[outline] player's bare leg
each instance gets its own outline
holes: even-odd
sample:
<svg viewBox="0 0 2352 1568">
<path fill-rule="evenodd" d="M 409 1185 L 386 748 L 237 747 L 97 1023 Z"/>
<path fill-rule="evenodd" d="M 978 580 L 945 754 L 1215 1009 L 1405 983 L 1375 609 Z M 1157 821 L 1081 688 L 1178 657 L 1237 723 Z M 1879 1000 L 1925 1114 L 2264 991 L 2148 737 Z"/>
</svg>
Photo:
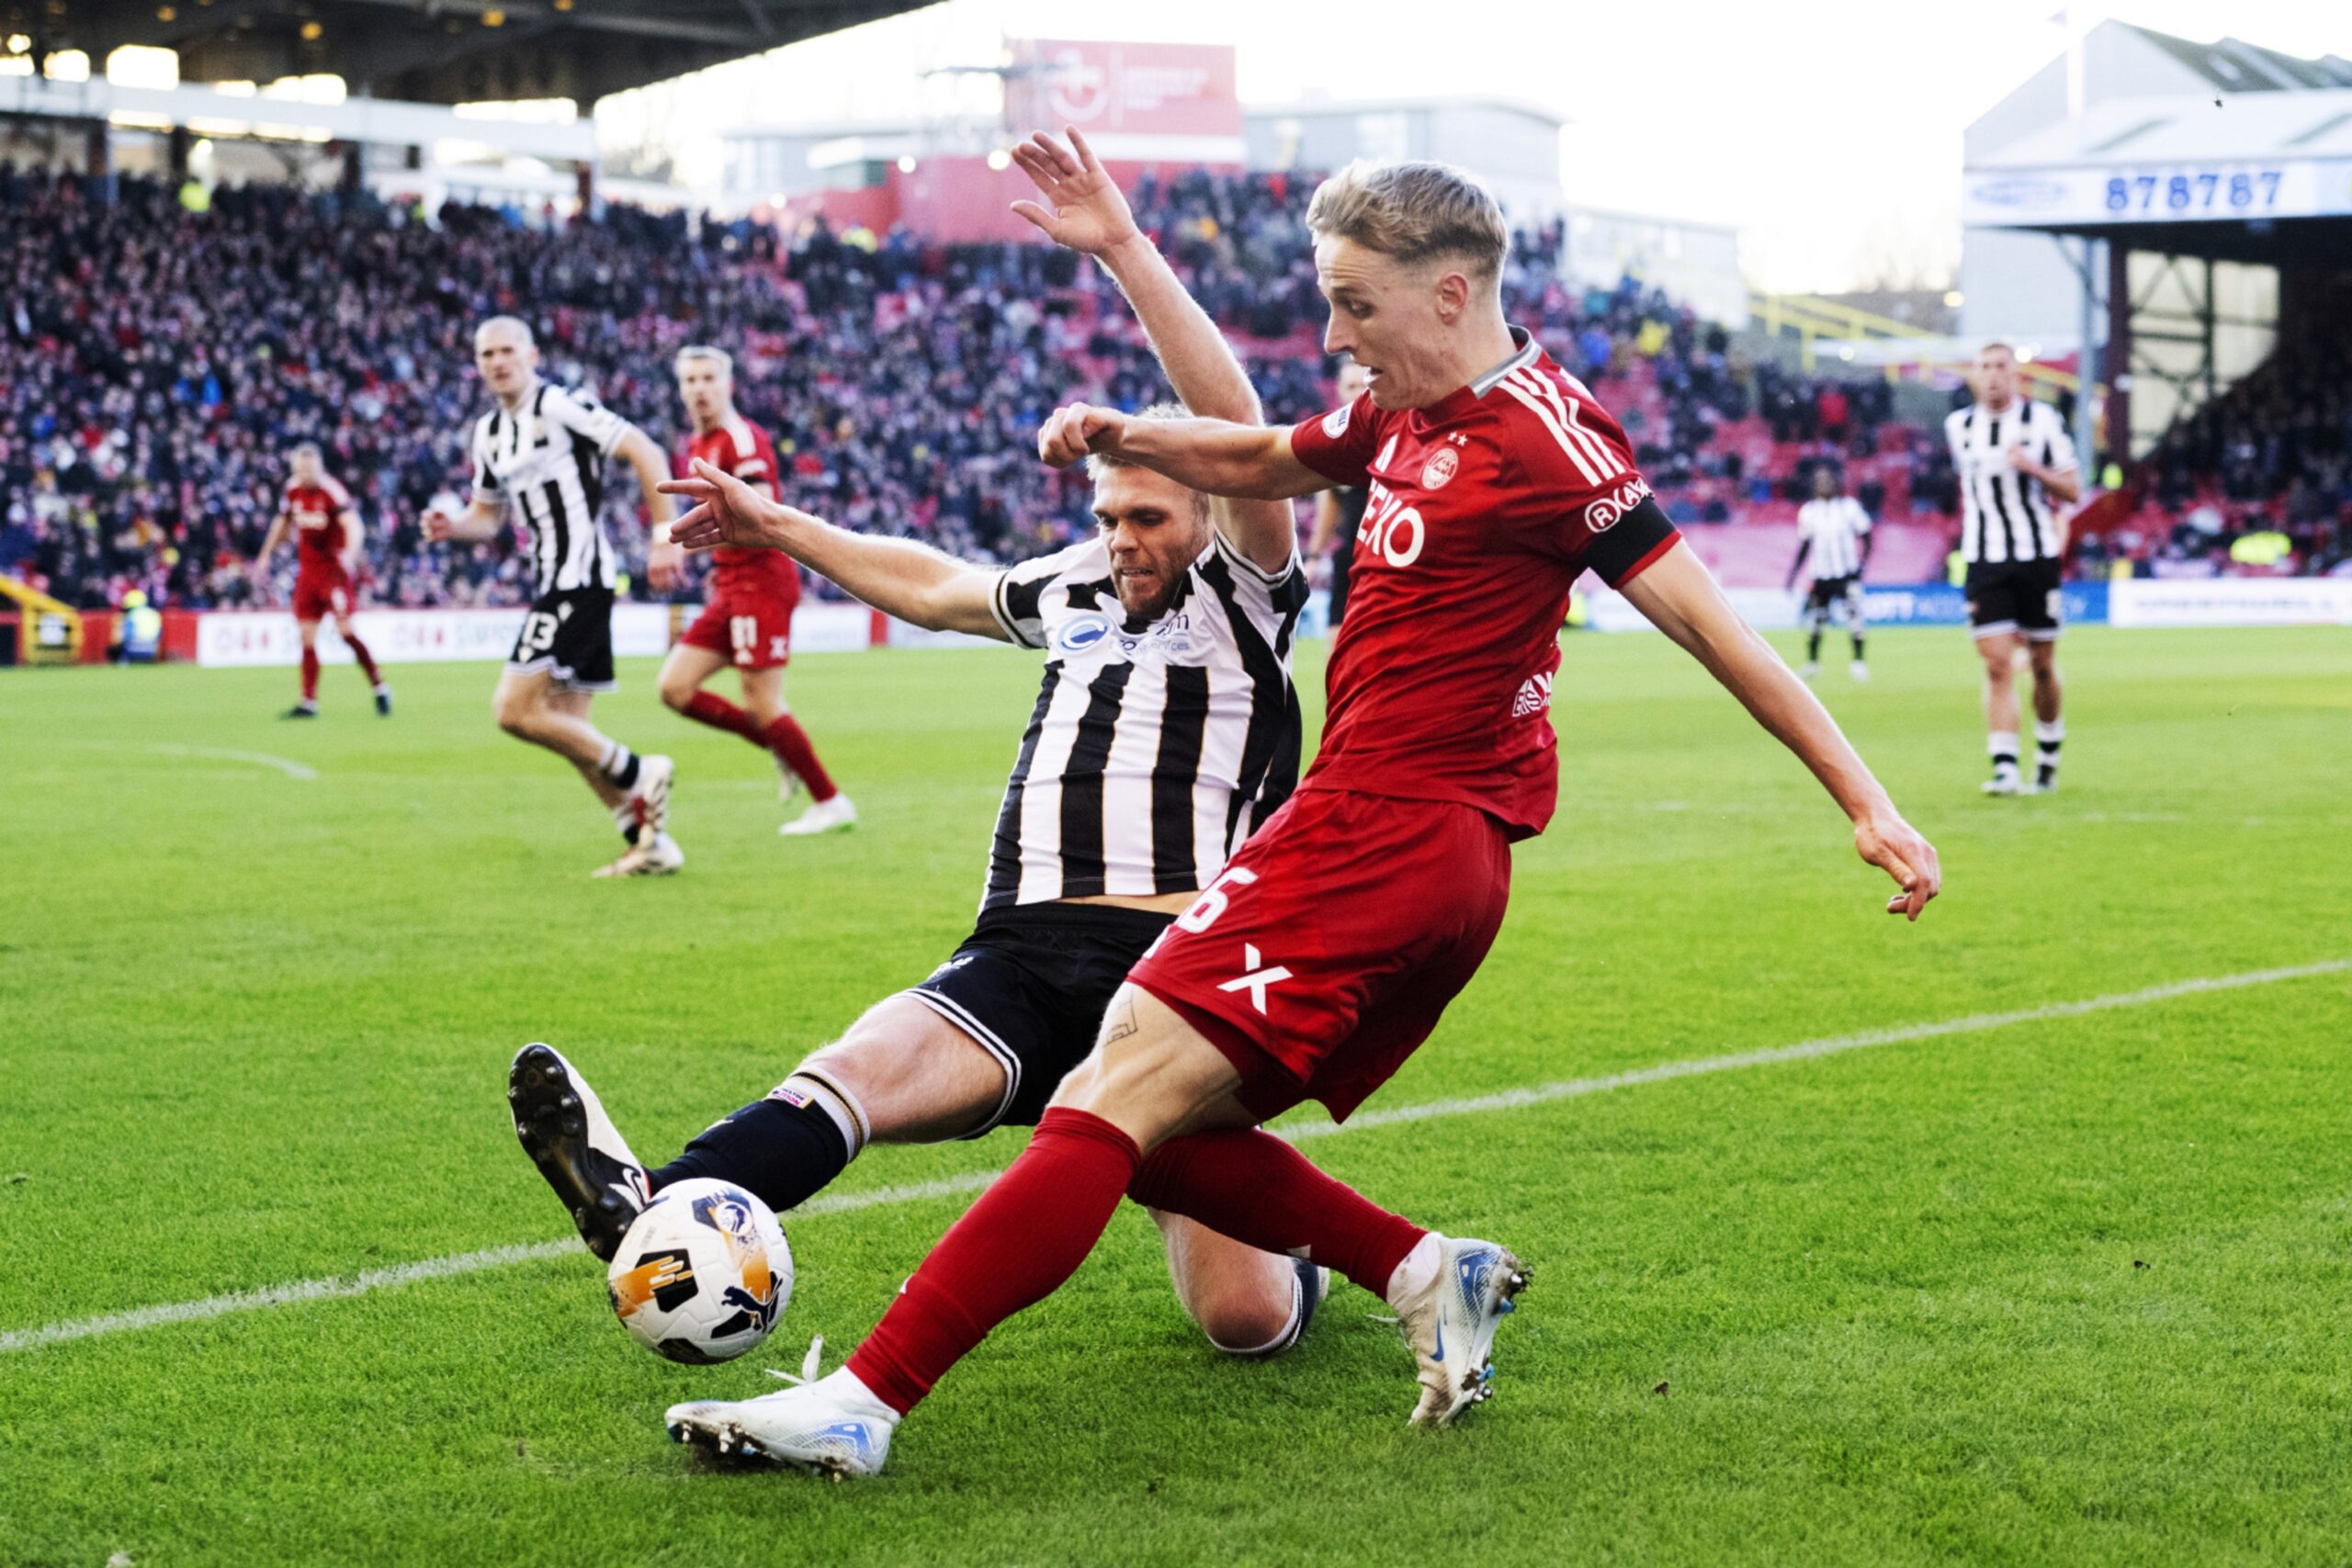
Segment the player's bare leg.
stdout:
<svg viewBox="0 0 2352 1568">
<path fill-rule="evenodd" d="M 1424 1385 L 1415 1421 L 1445 1422 L 1486 1395 L 1491 1334 L 1526 1279 L 1515 1258 L 1491 1243 L 1449 1242 L 1380 1210 L 1310 1167 L 1291 1145 L 1258 1130 L 1231 1062 L 1173 1010 L 1130 984 L 1114 1000 L 1098 1049 L 1063 1081 L 1028 1148 L 955 1226 L 902 1290 L 879 1325 L 839 1371 L 810 1383 L 746 1402 L 698 1402 L 672 1407 L 665 1418 L 673 1438 L 738 1455 L 846 1476 L 878 1472 L 898 1420 L 996 1324 L 1059 1287 L 1091 1249 L 1125 1195 L 1180 1213 L 1268 1252 L 1306 1251 L 1381 1294 L 1397 1310 Z"/>
<path fill-rule="evenodd" d="M 2019 709 L 2015 685 L 2016 663 L 2025 639 L 2015 630 L 1998 630 L 1977 636 L 1973 640 L 1984 670 L 1984 707 L 1993 774 L 1983 786 L 1987 794 L 2011 795 L 2020 793 L 2022 783 L 2018 766 L 2018 740 Z"/>
<path fill-rule="evenodd" d="M 501 729 L 517 739 L 550 750 L 572 763 L 612 815 L 632 849 L 598 874 L 654 874 L 677 869 L 684 856 L 666 834 L 666 812 L 673 766 L 668 757 L 635 754 L 627 746 L 605 737 L 588 718 L 593 694 L 558 687 L 551 671 L 542 671 L 527 674 L 503 673 L 493 694 L 493 714 Z"/>
<path fill-rule="evenodd" d="M 297 704 L 281 716 L 289 719 L 307 719 L 317 717 L 316 697 L 320 669 L 316 642 L 320 622 L 315 619 L 299 619 L 298 627 L 301 646 L 300 661 L 300 696 Z"/>
<path fill-rule="evenodd" d="M 349 611 L 336 611 L 334 620 L 338 634 L 352 652 L 370 685 L 376 709 L 379 716 L 390 716 L 392 690 L 385 681 L 370 651 L 357 635 Z"/>
<path fill-rule="evenodd" d="M 2055 637 L 2029 638 L 2027 649 L 2033 682 L 2032 701 L 2037 718 L 2037 772 L 2033 788 L 2039 793 L 2051 793 L 2056 790 L 2061 752 L 2064 735 L 2062 684 L 2056 660 L 2057 645 Z"/>
<path fill-rule="evenodd" d="M 783 668 L 739 669 L 744 704 L 740 707 L 705 688 L 711 678 L 731 662 L 715 650 L 682 642 L 671 649 L 659 675 L 659 693 L 665 705 L 687 717 L 740 737 L 773 755 L 780 776 L 780 797 L 787 804 L 804 789 L 813 796 L 810 807 L 780 831 L 797 836 L 848 828 L 857 819 L 854 807 L 835 788 L 784 698 Z"/>
<path fill-rule="evenodd" d="M 1154 1208 L 1150 1213 L 1161 1234 L 1178 1301 L 1217 1350 L 1240 1359 L 1267 1359 L 1292 1348 L 1302 1339 L 1328 1287 L 1329 1269 L 1306 1260 L 1279 1256 L 1230 1239 L 1187 1217 Z"/>
</svg>

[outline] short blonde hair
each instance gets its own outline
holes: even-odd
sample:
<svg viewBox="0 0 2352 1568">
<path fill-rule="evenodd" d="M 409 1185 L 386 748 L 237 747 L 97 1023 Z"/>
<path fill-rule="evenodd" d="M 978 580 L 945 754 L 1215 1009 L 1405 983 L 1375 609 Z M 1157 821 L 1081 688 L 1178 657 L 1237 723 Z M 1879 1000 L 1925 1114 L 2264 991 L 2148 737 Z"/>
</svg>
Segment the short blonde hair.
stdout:
<svg viewBox="0 0 2352 1568">
<path fill-rule="evenodd" d="M 1449 164 L 1425 161 L 1376 164 L 1357 160 L 1321 183 L 1312 199 L 1306 221 L 1314 236 L 1344 238 L 1410 265 L 1442 257 L 1458 257 L 1468 263 L 1474 278 L 1498 282 L 1509 248 L 1509 231 L 1498 201 L 1467 173 Z"/>
<path fill-rule="evenodd" d="M 731 355 L 725 351 L 714 346 L 700 344 L 691 344 L 680 348 L 674 356 L 673 367 L 681 366 L 691 359 L 715 362 L 722 374 L 731 378 L 732 367 Z"/>
</svg>

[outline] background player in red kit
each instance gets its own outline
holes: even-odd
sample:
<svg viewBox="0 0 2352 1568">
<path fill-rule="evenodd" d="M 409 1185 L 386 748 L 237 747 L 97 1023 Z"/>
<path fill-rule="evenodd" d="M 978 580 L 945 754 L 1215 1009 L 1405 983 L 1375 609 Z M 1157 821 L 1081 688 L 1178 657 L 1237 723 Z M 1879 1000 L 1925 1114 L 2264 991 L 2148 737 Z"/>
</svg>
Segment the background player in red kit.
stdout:
<svg viewBox="0 0 2352 1568">
<path fill-rule="evenodd" d="M 799 817 L 780 826 L 783 835 L 802 836 L 846 829 L 856 821 L 855 807 L 835 786 L 785 700 L 782 677 L 789 657 L 790 622 L 801 591 L 797 565 L 778 550 L 724 547 L 715 550 L 709 604 L 666 658 L 658 678 L 664 704 L 688 717 L 734 734 L 773 753 L 782 773 L 785 800 L 805 786 L 813 803 Z M 776 498 L 776 461 L 770 437 L 735 411 L 729 355 L 713 346 L 687 346 L 673 362 L 679 389 L 693 427 L 686 457 L 676 471 L 686 476 L 696 458 L 745 481 L 768 500 Z M 744 702 L 741 707 L 701 687 L 719 671 L 731 665 L 738 671 Z M 684 556 L 665 536 L 656 548 L 673 567 Z"/>
<path fill-rule="evenodd" d="M 320 447 L 308 442 L 292 449 L 281 506 L 254 562 L 257 588 L 264 581 L 272 556 L 290 530 L 296 541 L 299 565 L 292 603 L 301 639 L 300 699 L 284 716 L 290 718 L 315 718 L 320 662 L 315 643 L 321 621 L 329 615 L 371 685 L 378 714 L 390 715 L 391 694 L 368 649 L 356 634 L 351 618 L 361 542 L 361 522 L 346 489 L 323 470 Z"/>
<path fill-rule="evenodd" d="M 1140 961 L 1111 1004 L 1094 1054 L 1065 1078 L 1029 1145 L 933 1250 L 841 1371 L 809 1384 L 740 1404 L 674 1407 L 671 1430 L 718 1426 L 740 1452 L 845 1475 L 877 1472 L 898 1420 L 998 1323 L 1058 1287 L 1092 1248 L 1123 1196 L 1187 1216 L 1246 1246 L 1313 1259 L 1384 1297 L 1396 1312 L 1422 1385 L 1413 1421 L 1443 1424 L 1487 1395 L 1492 1333 L 1526 1280 L 1518 1259 L 1492 1242 L 1446 1238 L 1372 1204 L 1256 1124 L 1309 1098 L 1344 1118 L 1418 1047 L 1485 956 L 1508 901 L 1510 842 L 1543 830 L 1556 804 L 1556 741 L 1549 714 L 1571 585 L 1593 570 L 1697 659 L 1812 770 L 1854 824 L 1856 849 L 1903 887 L 1887 908 L 1915 919 L 1939 886 L 1935 851 L 1908 826 L 1806 686 L 1739 617 L 1649 495 L 1621 428 L 1500 310 L 1509 229 L 1488 192 L 1442 164 L 1353 165 L 1318 188 L 1308 215 L 1320 285 L 1332 305 L 1326 348 L 1352 355 L 1371 377 L 1364 397 L 1287 431 L 1197 420 L 1148 422 L 1079 404 L 1056 412 L 1040 433 L 1040 455 L 1058 466 L 1106 452 L 1212 494 L 1274 497 L 1363 485 L 1349 610 L 1329 665 L 1329 710 L 1320 751 L 1299 788 Z M 1609 802 L 1587 802 L 1582 816 L 1609 820 Z"/>
</svg>

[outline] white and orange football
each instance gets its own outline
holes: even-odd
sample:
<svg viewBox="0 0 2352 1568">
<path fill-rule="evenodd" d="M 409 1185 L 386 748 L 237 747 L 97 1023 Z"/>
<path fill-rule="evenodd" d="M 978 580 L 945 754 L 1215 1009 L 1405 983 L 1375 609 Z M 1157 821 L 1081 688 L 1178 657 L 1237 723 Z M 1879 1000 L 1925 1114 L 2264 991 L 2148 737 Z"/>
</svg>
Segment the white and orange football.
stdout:
<svg viewBox="0 0 2352 1568">
<path fill-rule="evenodd" d="M 774 1213 L 759 1198 L 727 1181 L 695 1178 L 664 1188 L 629 1226 L 609 1268 L 608 1289 L 614 1310 L 628 1331 L 643 1345 L 672 1360 L 698 1364 L 727 1361 L 757 1347 L 769 1336 L 788 1303 L 793 1282 L 793 1263 L 786 1238 Z"/>
</svg>

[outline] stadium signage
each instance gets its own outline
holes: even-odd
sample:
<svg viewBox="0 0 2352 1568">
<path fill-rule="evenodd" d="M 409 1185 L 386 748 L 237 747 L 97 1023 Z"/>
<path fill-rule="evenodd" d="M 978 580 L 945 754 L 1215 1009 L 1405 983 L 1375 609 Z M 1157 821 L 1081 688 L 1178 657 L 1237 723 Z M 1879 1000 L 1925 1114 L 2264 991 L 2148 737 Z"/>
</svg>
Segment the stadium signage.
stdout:
<svg viewBox="0 0 2352 1568">
<path fill-rule="evenodd" d="M 2335 161 L 2281 159 L 2079 166 L 2010 172 L 1975 170 L 1963 181 L 1962 221 L 1977 228 L 2228 220 L 2302 217 L 2352 211 L 2352 164 Z"/>
</svg>

